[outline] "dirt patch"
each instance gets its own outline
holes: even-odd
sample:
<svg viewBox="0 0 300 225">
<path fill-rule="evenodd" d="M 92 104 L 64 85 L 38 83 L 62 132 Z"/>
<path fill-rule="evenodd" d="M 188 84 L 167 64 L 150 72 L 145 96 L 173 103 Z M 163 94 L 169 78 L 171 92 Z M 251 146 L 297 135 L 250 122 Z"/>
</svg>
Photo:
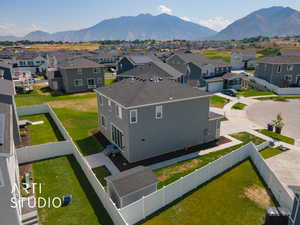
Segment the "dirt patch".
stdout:
<svg viewBox="0 0 300 225">
<path fill-rule="evenodd" d="M 169 168 L 170 169 L 165 169 L 162 174 L 157 177 L 160 182 L 165 181 L 169 179 L 174 175 L 179 173 L 183 173 L 194 169 L 198 167 L 198 165 L 203 161 L 199 159 L 194 159 L 189 162 L 178 166 Z"/>
<path fill-rule="evenodd" d="M 252 201 L 254 202 L 262 208 L 264 208 L 271 205 L 271 199 L 268 193 L 265 188 L 261 187 L 257 185 L 253 185 L 244 189 L 244 193 L 243 197 L 247 198 Z"/>
<path fill-rule="evenodd" d="M 84 112 L 97 112 L 97 103 L 96 98 L 89 98 L 85 99 L 77 99 L 67 100 L 55 101 L 47 102 L 51 107 L 60 109 L 61 108 L 65 108 L 79 111 Z"/>
</svg>

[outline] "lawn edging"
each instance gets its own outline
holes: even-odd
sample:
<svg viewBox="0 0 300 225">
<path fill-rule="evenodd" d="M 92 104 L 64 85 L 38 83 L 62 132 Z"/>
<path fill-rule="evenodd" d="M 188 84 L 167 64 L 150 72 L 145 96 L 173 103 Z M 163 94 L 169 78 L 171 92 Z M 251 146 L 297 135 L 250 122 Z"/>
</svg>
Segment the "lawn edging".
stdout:
<svg viewBox="0 0 300 225">
<path fill-rule="evenodd" d="M 276 133 L 268 130 L 266 129 L 261 129 L 263 130 L 258 130 L 256 131 L 264 135 L 272 138 L 278 141 L 284 142 L 288 144 L 294 145 L 295 144 L 295 140 L 293 138 L 279 134 Z"/>
</svg>

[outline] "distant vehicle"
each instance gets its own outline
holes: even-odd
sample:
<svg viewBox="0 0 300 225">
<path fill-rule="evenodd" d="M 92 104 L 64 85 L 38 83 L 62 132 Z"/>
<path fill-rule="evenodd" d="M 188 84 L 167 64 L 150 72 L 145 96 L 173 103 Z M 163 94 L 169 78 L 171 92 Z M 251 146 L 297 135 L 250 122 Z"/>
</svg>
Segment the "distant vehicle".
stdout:
<svg viewBox="0 0 300 225">
<path fill-rule="evenodd" d="M 234 89 L 226 89 L 222 90 L 221 94 L 222 93 L 229 96 L 236 97 L 237 95 L 237 91 Z"/>
</svg>

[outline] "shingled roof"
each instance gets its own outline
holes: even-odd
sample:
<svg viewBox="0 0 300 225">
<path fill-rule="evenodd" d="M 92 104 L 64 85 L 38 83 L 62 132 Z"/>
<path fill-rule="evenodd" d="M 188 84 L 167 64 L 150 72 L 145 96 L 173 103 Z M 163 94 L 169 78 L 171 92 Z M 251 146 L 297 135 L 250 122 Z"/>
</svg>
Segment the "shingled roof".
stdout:
<svg viewBox="0 0 300 225">
<path fill-rule="evenodd" d="M 259 63 L 274 64 L 300 64 L 300 56 L 272 56 L 270 57 L 265 57 L 259 61 Z"/>
<path fill-rule="evenodd" d="M 194 99 L 202 97 L 207 97 L 211 94 L 190 86 L 186 84 L 183 84 L 167 79 L 152 78 L 154 79 L 125 79 L 121 81 L 112 84 L 112 85 L 96 89 L 96 92 L 116 102 L 126 108 L 142 106 L 142 105 L 161 104 L 168 102 L 173 102 L 173 101 Z"/>
<path fill-rule="evenodd" d="M 116 175 L 110 176 L 106 178 L 107 181 L 112 183 L 115 189 L 119 196 L 120 197 L 122 197 L 142 189 L 152 184 L 157 184 L 158 180 L 150 168 L 141 166 L 139 166 L 122 172 Z"/>
<path fill-rule="evenodd" d="M 199 66 L 210 64 L 217 66 L 223 66 L 225 67 L 230 66 L 229 64 L 224 61 L 220 59 L 209 59 L 199 54 L 193 53 L 182 53 L 178 54 L 175 54 L 178 56 L 184 61 L 187 63 L 192 63 Z"/>
<path fill-rule="evenodd" d="M 61 68 L 67 69 L 86 68 L 98 68 L 103 66 L 101 65 L 96 63 L 91 60 L 89 60 L 84 58 L 78 57 L 74 57 L 76 58 L 67 58 L 58 62 L 58 67 Z"/>
</svg>

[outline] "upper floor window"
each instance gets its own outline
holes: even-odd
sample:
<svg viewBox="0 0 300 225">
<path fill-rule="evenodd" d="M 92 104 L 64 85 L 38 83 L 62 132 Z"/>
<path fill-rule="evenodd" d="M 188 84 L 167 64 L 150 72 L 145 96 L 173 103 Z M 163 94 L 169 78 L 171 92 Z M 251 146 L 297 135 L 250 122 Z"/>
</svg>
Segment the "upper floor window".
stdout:
<svg viewBox="0 0 300 225">
<path fill-rule="evenodd" d="M 111 107 L 111 100 L 108 99 L 108 106 Z"/>
<path fill-rule="evenodd" d="M 100 73 L 101 72 L 101 68 L 95 68 L 94 72 L 96 73 Z"/>
<path fill-rule="evenodd" d="M 77 72 L 80 74 L 82 73 L 82 69 L 80 68 L 76 70 L 78 71 Z"/>
<path fill-rule="evenodd" d="M 293 65 L 288 65 L 287 68 L 288 71 L 293 71 L 293 67 L 294 69 Z"/>
<path fill-rule="evenodd" d="M 136 109 L 134 110 L 130 110 L 130 124 L 134 124 L 137 123 L 137 110 Z"/>
<path fill-rule="evenodd" d="M 101 116 L 101 124 L 103 128 L 107 128 L 106 123 L 105 117 L 103 116 Z"/>
<path fill-rule="evenodd" d="M 278 73 L 282 72 L 281 71 L 281 65 L 278 65 L 277 70 Z"/>
<path fill-rule="evenodd" d="M 82 79 L 76 79 L 72 82 L 74 83 L 74 87 L 80 87 L 84 84 L 83 83 Z"/>
<path fill-rule="evenodd" d="M 158 105 L 160 106 L 156 106 L 155 109 L 155 118 L 158 119 L 162 119 L 163 117 L 163 110 L 162 105 Z"/>
<path fill-rule="evenodd" d="M 120 105 L 116 105 L 117 108 L 116 113 L 117 111 L 117 115 L 121 120 L 122 118 L 122 109 Z"/>
</svg>

